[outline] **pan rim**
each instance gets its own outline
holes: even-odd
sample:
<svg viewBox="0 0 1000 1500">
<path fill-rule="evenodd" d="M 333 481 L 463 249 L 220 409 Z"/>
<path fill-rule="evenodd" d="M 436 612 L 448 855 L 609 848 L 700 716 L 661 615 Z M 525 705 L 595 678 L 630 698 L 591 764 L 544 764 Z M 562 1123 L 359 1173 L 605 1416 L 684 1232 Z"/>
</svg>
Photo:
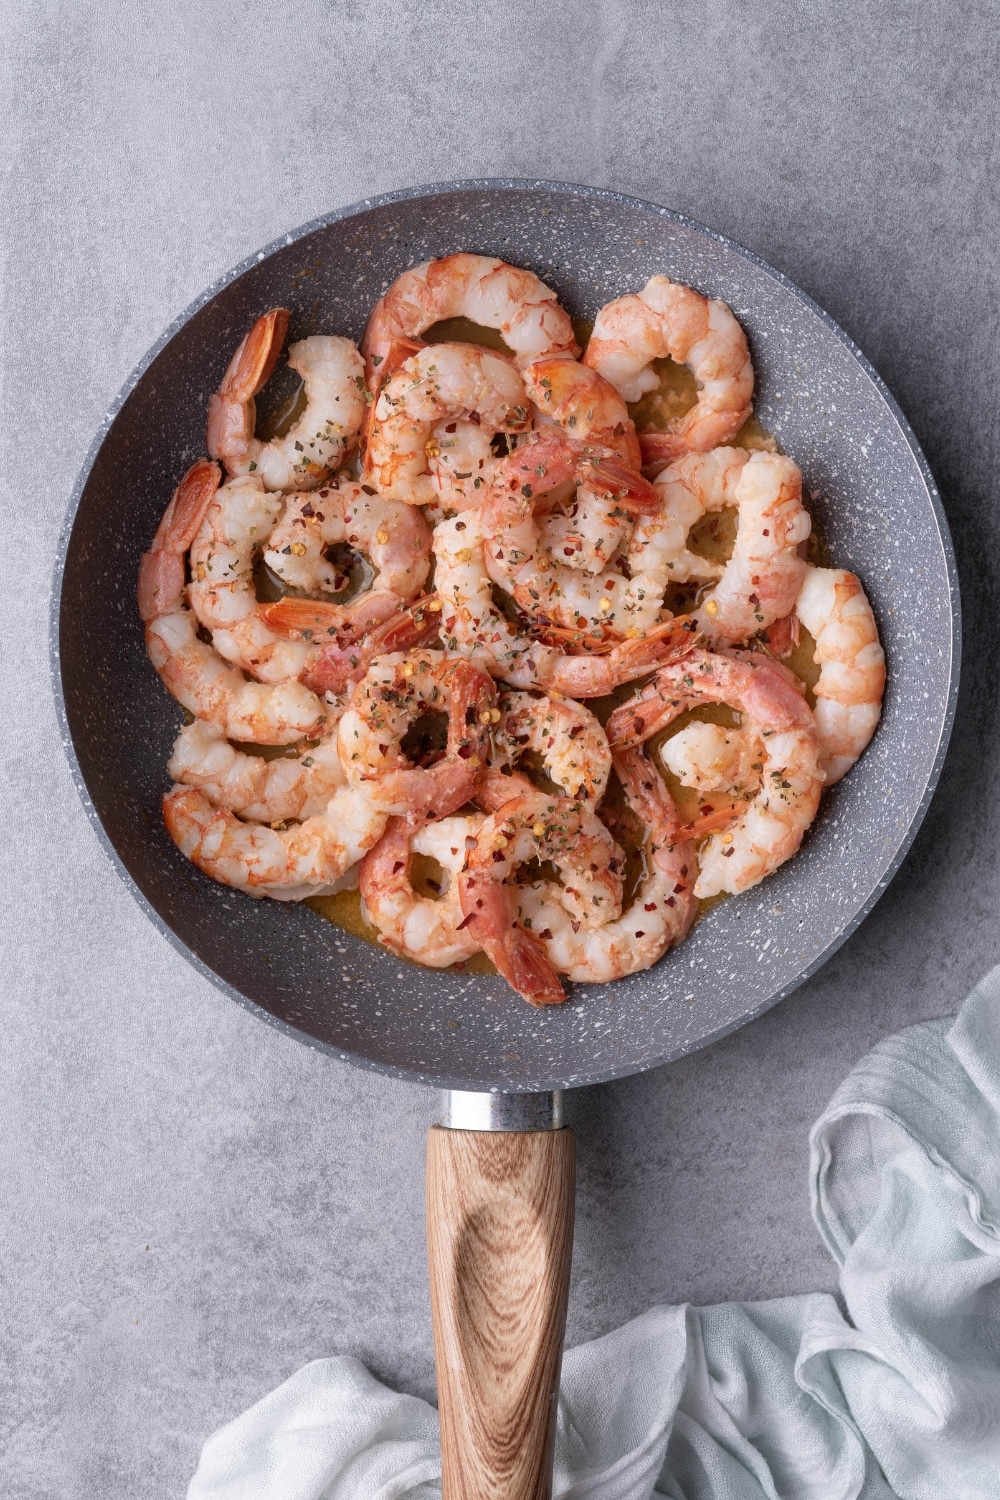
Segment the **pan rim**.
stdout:
<svg viewBox="0 0 1000 1500">
<path fill-rule="evenodd" d="M 93 467 L 115 420 L 147 370 L 190 319 L 249 269 L 320 229 L 373 210 L 423 197 L 473 191 L 560 192 L 652 213 L 719 243 L 756 267 L 814 313 L 853 357 L 888 410 L 917 465 L 931 505 L 947 573 L 951 618 L 949 689 L 934 758 L 920 801 L 882 877 L 850 920 L 804 970 L 759 1005 L 702 1037 L 693 1045 L 676 1048 L 651 1059 L 549 1079 L 491 1088 L 489 1092 L 533 1092 L 590 1086 L 647 1071 L 715 1043 L 783 1001 L 829 960 L 868 916 L 900 868 L 924 820 L 941 775 L 955 721 L 961 670 L 962 620 L 957 564 L 946 513 L 926 458 L 909 423 L 888 386 L 858 346 L 825 309 L 782 272 L 734 240 L 688 216 L 636 196 L 594 186 L 546 179 L 493 177 L 428 183 L 366 198 L 317 217 L 281 235 L 221 274 L 173 319 L 133 369 L 104 414 L 77 475 L 59 533 L 49 612 L 49 664 L 60 737 L 74 784 L 88 818 L 112 864 L 139 907 L 174 948 L 211 983 L 253 1015 L 309 1047 L 381 1075 L 444 1088 L 484 1090 L 483 1081 L 405 1068 L 373 1059 L 312 1037 L 244 995 L 188 947 L 145 896 L 119 855 L 91 799 L 72 738 L 62 679 L 60 617 L 65 569 L 78 508 Z"/>
</svg>

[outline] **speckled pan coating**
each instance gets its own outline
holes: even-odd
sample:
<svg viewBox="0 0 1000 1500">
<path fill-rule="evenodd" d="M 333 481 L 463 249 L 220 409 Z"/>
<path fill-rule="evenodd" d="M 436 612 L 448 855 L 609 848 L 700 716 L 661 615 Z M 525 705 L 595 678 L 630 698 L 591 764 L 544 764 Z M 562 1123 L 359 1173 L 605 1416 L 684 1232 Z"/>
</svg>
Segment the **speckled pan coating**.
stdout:
<svg viewBox="0 0 1000 1500">
<path fill-rule="evenodd" d="M 63 541 L 53 614 L 53 660 L 66 748 L 83 801 L 127 883 L 151 918 L 204 973 L 263 1017 L 353 1062 L 427 1082 L 473 1088 L 544 1089 L 588 1083 L 651 1067 L 719 1038 L 777 1002 L 825 960 L 868 912 L 896 870 L 926 810 L 946 748 L 957 690 L 959 609 L 951 542 L 931 476 L 909 428 L 885 387 L 842 331 L 786 279 L 731 242 L 662 208 L 601 190 L 542 182 L 486 181 L 426 187 L 354 205 L 295 231 L 219 280 L 170 328 L 131 378 L 97 436 L 76 488 Z M 179 475 L 203 452 L 205 401 L 251 321 L 278 302 L 292 308 L 290 338 L 328 331 L 360 338 L 372 303 L 403 268 L 460 249 L 492 254 L 535 270 L 581 318 L 660 271 L 730 303 L 748 333 L 757 370 L 757 414 L 802 467 L 809 505 L 838 562 L 858 572 L 873 600 L 890 668 L 883 723 L 861 763 L 828 796 L 800 854 L 759 888 L 725 902 L 652 971 L 607 986 L 575 987 L 566 1006 L 533 1011 L 498 980 L 418 970 L 347 936 L 306 908 L 249 899 L 207 880 L 178 853 L 165 834 L 160 814 L 166 759 L 181 716 L 147 661 L 135 601 L 136 568 Z"/>
</svg>

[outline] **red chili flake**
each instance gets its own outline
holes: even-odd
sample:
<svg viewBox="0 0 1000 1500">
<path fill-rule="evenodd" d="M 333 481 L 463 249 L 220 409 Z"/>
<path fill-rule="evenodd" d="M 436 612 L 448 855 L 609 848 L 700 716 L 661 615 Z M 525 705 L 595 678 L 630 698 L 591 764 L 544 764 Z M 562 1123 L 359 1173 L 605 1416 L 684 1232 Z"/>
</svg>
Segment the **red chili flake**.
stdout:
<svg viewBox="0 0 1000 1500">
<path fill-rule="evenodd" d="M 310 502 L 307 502 L 302 508 L 300 513 L 304 517 L 310 518 L 314 516 L 315 512 Z"/>
<path fill-rule="evenodd" d="M 643 930 L 637 930 L 635 934 L 636 939 L 642 938 L 645 934 Z"/>
<path fill-rule="evenodd" d="M 457 752 L 460 758 L 467 759 L 473 754 L 472 745 L 468 743 L 463 743 L 459 748 Z"/>
<path fill-rule="evenodd" d="M 385 756 L 388 752 L 388 745 L 379 744 L 378 748 L 381 754 L 381 755 Z"/>
<path fill-rule="evenodd" d="M 581 924 L 579 921 L 571 921 L 571 927 L 575 935 L 579 932 Z"/>
<path fill-rule="evenodd" d="M 456 521 L 455 529 L 459 531 L 466 529 L 466 523 L 461 521 Z"/>
<path fill-rule="evenodd" d="M 685 886 L 681 883 L 676 883 L 674 889 L 674 894 L 680 894 L 685 890 Z M 686 875 L 686 869 L 681 872 Z"/>
<path fill-rule="evenodd" d="M 676 906 L 676 901 L 674 896 L 670 896 L 665 900 L 667 905 L 672 908 Z"/>
<path fill-rule="evenodd" d="M 651 912 L 656 910 L 656 902 L 646 903 L 644 906 L 644 911 Z"/>
<path fill-rule="evenodd" d="M 456 931 L 460 931 L 466 927 L 471 921 L 475 919 L 475 913 L 469 913 L 458 925 L 457 923 Z"/>
<path fill-rule="evenodd" d="M 681 877 L 686 877 L 688 873 L 688 866 L 682 866 L 680 871 Z"/>
<path fill-rule="evenodd" d="M 762 534 L 765 536 L 769 536 L 769 529 L 764 528 Z"/>
<path fill-rule="evenodd" d="M 492 858 L 494 862 L 500 863 L 504 861 L 505 857 L 504 853 L 499 850 L 494 850 L 492 853 Z"/>
<path fill-rule="evenodd" d="M 394 875 L 404 868 L 405 861 L 396 861 L 393 866 L 393 870 L 392 872 Z"/>
<path fill-rule="evenodd" d="M 730 857 L 734 854 L 735 850 L 733 847 L 723 850 L 723 857 Z"/>
<path fill-rule="evenodd" d="M 448 433 L 453 433 L 456 431 L 457 423 L 456 422 L 452 422 L 445 427 L 445 431 Z"/>
</svg>

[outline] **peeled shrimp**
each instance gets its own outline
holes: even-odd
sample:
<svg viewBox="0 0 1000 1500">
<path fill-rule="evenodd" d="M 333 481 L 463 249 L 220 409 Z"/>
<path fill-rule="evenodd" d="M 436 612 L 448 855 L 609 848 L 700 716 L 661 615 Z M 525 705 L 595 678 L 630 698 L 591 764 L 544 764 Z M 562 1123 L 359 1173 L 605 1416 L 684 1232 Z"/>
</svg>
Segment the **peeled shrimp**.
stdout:
<svg viewBox="0 0 1000 1500">
<path fill-rule="evenodd" d="M 307 819 L 323 812 L 335 792 L 346 783 L 338 752 L 335 729 L 314 745 L 306 745 L 296 756 L 268 759 L 236 749 L 219 726 L 198 720 L 182 728 L 174 744 L 167 769 L 174 782 L 200 789 L 209 802 L 254 822 L 273 823 Z"/>
<path fill-rule="evenodd" d="M 366 476 L 382 494 L 413 505 L 434 504 L 439 499 L 432 466 L 440 456 L 440 443 L 432 440 L 432 429 L 453 420 L 477 418 L 482 430 L 491 438 L 498 433 L 518 434 L 529 428 L 529 407 L 521 379 L 510 361 L 484 348 L 458 344 L 428 346 L 405 362 L 377 396 L 365 460 Z"/>
<path fill-rule="evenodd" d="M 378 657 L 354 689 L 349 706 L 339 724 L 340 758 L 350 784 L 364 788 L 370 800 L 386 812 L 414 820 L 448 816 L 469 799 L 477 771 L 485 760 L 490 726 L 499 722 L 495 685 L 486 673 L 461 656 L 442 651 L 423 650 Z M 429 767 L 410 766 L 400 744 L 407 730 L 423 713 L 442 709 L 448 713 L 447 747 L 444 757 Z"/>
<path fill-rule="evenodd" d="M 344 606 L 344 623 L 355 622 L 360 614 L 373 618 L 361 601 L 374 595 L 389 596 L 393 613 L 420 593 L 430 569 L 431 531 L 421 511 L 373 492 L 371 487 L 343 478 L 338 483 L 303 495 L 288 495 L 282 516 L 272 531 L 264 553 L 264 561 L 285 585 L 312 594 L 336 593 L 343 587 L 336 567 L 326 557 L 325 548 L 343 542 L 369 559 L 377 574 L 370 588 Z"/>
<path fill-rule="evenodd" d="M 792 610 L 807 568 L 797 549 L 810 536 L 811 520 L 803 506 L 801 472 L 791 459 L 771 453 L 721 447 L 707 454 L 686 454 L 655 479 L 659 510 L 637 522 L 627 553 L 629 571 L 662 597 L 668 583 L 718 580 L 701 601 L 695 616 L 701 629 L 713 640 L 738 642 L 746 640 Z M 687 549 L 687 537 L 691 526 L 705 514 L 731 506 L 738 510 L 738 528 L 732 555 L 724 565 L 713 564 Z"/>
<path fill-rule="evenodd" d="M 640 441 L 646 463 L 667 463 L 686 452 L 706 452 L 730 441 L 751 414 L 754 377 L 746 336 L 729 307 L 719 300 L 711 300 L 660 275 L 653 276 L 640 293 L 617 298 L 599 311 L 583 361 L 604 376 L 627 401 L 635 401 L 659 384 L 651 361 L 667 356 L 689 367 L 700 389 L 696 405 L 669 431 L 640 434 Z"/>
<path fill-rule="evenodd" d="M 515 691 L 502 693 L 499 703 L 501 721 L 492 735 L 490 765 L 514 767 L 525 752 L 531 752 L 541 759 L 545 772 L 568 796 L 598 802 L 604 793 L 611 767 L 611 755 L 604 730 L 596 716 L 582 704 L 566 699 Z"/>
<path fill-rule="evenodd" d="M 494 676 L 521 688 L 536 687 L 575 699 L 605 696 L 621 685 L 649 673 L 658 664 L 691 647 L 693 624 L 686 616 L 621 642 L 579 656 L 517 631 L 493 601 L 493 583 L 486 566 L 482 517 L 471 511 L 455 519 L 440 521 L 434 530 L 435 586 L 443 605 L 441 620 L 442 638 L 447 648 L 470 658 Z"/>
<path fill-rule="evenodd" d="M 244 822 L 225 809 L 214 807 L 202 790 L 178 787 L 163 797 L 163 813 L 168 832 L 181 851 L 207 875 L 218 882 L 258 897 L 266 896 L 285 902 L 334 892 L 351 884 L 354 865 L 376 844 L 385 827 L 386 815 L 374 809 L 361 789 L 350 787 L 339 788 L 322 813 L 280 831 L 255 823 Z"/>
<path fill-rule="evenodd" d="M 394 374 L 399 349 L 411 351 L 423 333 L 439 321 L 462 317 L 500 332 L 518 367 L 552 353 L 573 358 L 579 353 L 570 318 L 557 302 L 556 294 L 529 271 L 486 256 L 462 253 L 423 263 L 401 274 L 374 307 L 362 343 L 369 389 L 375 393 L 387 375 Z"/>
<path fill-rule="evenodd" d="M 612 714 L 606 727 L 613 753 L 633 747 L 672 722 L 687 708 L 701 702 L 727 703 L 743 715 L 743 730 L 753 735 L 760 753 L 753 767 L 759 779 L 750 803 L 722 830 L 712 832 L 699 850 L 700 870 L 694 893 L 700 898 L 747 889 L 774 871 L 798 849 L 805 831 L 815 816 L 824 782 L 815 720 L 806 702 L 780 667 L 759 654 L 747 653 L 740 659 L 697 649 L 683 660 L 661 669 L 640 693 Z"/>
<path fill-rule="evenodd" d="M 445 967 L 469 958 L 481 949 L 465 921 L 459 897 L 458 880 L 485 816 L 481 814 L 449 816 L 415 829 L 402 817 L 390 818 L 383 836 L 361 863 L 359 884 L 364 915 L 379 931 L 379 942 L 398 955 L 433 968 Z M 433 858 L 444 872 L 445 882 L 438 900 L 416 894 L 410 880 L 410 862 L 413 854 Z"/>
<path fill-rule="evenodd" d="M 523 371 L 526 392 L 539 411 L 536 427 L 554 426 L 570 439 L 599 454 L 617 456 L 626 467 L 638 472 L 642 462 L 638 439 L 625 402 L 608 382 L 587 366 L 564 358 L 550 358 L 534 362 Z M 620 506 L 613 494 L 581 487 L 576 493 L 568 512 L 557 512 L 540 521 L 540 545 L 560 564 L 595 572 L 607 566 L 631 534 L 634 514 Z"/>
<path fill-rule="evenodd" d="M 542 549 L 537 509 L 543 497 L 570 480 L 579 483 L 579 491 L 602 494 L 602 506 L 614 508 L 622 515 L 656 507 L 656 493 L 637 472 L 626 469 L 616 458 L 596 458 L 577 451 L 561 437 L 544 435 L 500 462 L 482 516 L 486 565 L 493 581 L 503 587 L 526 614 L 558 628 L 606 631 L 623 637 L 631 630 L 647 630 L 657 622 L 662 606 L 662 592 L 650 594 L 641 575 L 631 579 L 614 569 L 588 573 L 553 561 Z"/>
<path fill-rule="evenodd" d="M 742 799 L 759 788 L 761 763 L 754 767 L 758 757 L 758 748 L 754 735 L 742 729 L 726 728 L 716 724 L 693 721 L 668 739 L 661 748 L 660 757 L 665 767 L 685 786 L 700 792 L 723 792 L 733 798 Z"/>
<path fill-rule="evenodd" d="M 151 548 L 141 558 L 138 585 L 139 612 L 146 626 L 146 644 L 149 657 L 171 695 L 198 718 L 217 724 L 231 739 L 261 744 L 288 744 L 304 737 L 321 737 L 327 726 L 327 710 L 318 697 L 299 682 L 268 684 L 249 681 L 198 636 L 198 622 L 185 601 L 185 555 L 199 531 L 220 484 L 218 465 L 200 460 L 182 478 L 159 525 Z"/>
<path fill-rule="evenodd" d="M 795 614 L 816 641 L 815 662 L 822 668 L 814 690 L 816 719 L 822 760 L 828 786 L 843 777 L 867 746 L 879 721 L 885 680 L 885 660 L 871 606 L 857 576 L 844 570 L 809 568 L 796 603 Z"/>
<path fill-rule="evenodd" d="M 217 391 L 210 399 L 206 442 L 210 455 L 223 461 L 230 475 L 257 474 L 268 490 L 312 489 L 337 469 L 356 442 L 365 412 L 363 361 L 355 345 L 346 337 L 315 335 L 289 346 L 287 365 L 302 377 L 306 400 L 305 410 L 285 435 L 265 443 L 253 436 L 256 418 L 254 400 L 271 376 L 287 332 L 289 311 L 277 307 L 261 317 L 239 345 Z"/>
<path fill-rule="evenodd" d="M 585 927 L 595 927 L 620 915 L 625 856 L 588 804 L 533 791 L 515 797 L 485 819 L 464 873 L 458 877 L 461 904 L 466 921 L 491 961 L 517 992 L 534 1005 L 557 1003 L 566 996 L 538 938 L 516 924 L 517 911 L 515 891 L 505 882 L 518 866 L 535 859 L 555 864 L 563 884 L 549 888 L 570 919 Z"/>
<path fill-rule="evenodd" d="M 693 842 L 678 837 L 678 817 L 668 790 L 641 750 L 633 749 L 615 754 L 615 768 L 629 805 L 645 831 L 645 870 L 628 909 L 620 916 L 595 927 L 584 926 L 573 918 L 553 896 L 553 886 L 542 881 L 518 888 L 519 921 L 542 943 L 546 956 L 557 971 L 580 983 L 607 982 L 651 967 L 671 946 L 684 940 L 698 910 L 693 886 L 696 862 Z"/>
</svg>

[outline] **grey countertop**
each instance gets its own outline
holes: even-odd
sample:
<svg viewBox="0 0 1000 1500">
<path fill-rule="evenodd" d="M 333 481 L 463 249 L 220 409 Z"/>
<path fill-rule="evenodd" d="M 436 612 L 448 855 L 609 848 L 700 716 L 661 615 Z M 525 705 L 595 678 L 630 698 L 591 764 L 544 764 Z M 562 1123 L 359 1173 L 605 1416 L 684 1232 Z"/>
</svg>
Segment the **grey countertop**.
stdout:
<svg viewBox="0 0 1000 1500">
<path fill-rule="evenodd" d="M 950 1010 L 1000 953 L 997 899 L 998 510 L 991 473 L 997 446 L 997 35 L 992 5 L 742 4 L 454 3 L 187 0 L 146 8 L 68 0 L 6 1 L 0 55 L 3 299 L 2 513 L 9 599 L 1 646 L 0 764 L 7 871 L 2 887 L 0 1098 L 0 1489 L 8 1500 L 61 1496 L 116 1500 L 182 1495 L 203 1437 L 312 1357 L 349 1350 L 392 1384 L 429 1396 L 433 1380 L 422 1219 L 424 1132 L 438 1104 L 428 1091 L 352 1070 L 261 1025 L 193 972 L 142 916 L 106 860 L 79 804 L 58 744 L 45 647 L 54 548 L 74 478 L 107 405 L 161 328 L 221 271 L 281 232 L 339 204 L 415 182 L 488 175 L 537 175 L 613 187 L 670 205 L 732 236 L 790 275 L 838 319 L 886 378 L 925 447 L 953 526 L 964 592 L 966 645 L 958 723 L 940 790 L 905 866 L 866 923 L 826 967 L 791 998 L 746 1030 L 669 1068 L 575 1096 L 581 1175 L 569 1342 L 597 1335 L 654 1302 L 767 1297 L 834 1286 L 834 1270 L 808 1218 L 807 1128 L 846 1070 L 881 1035 Z"/>
</svg>

